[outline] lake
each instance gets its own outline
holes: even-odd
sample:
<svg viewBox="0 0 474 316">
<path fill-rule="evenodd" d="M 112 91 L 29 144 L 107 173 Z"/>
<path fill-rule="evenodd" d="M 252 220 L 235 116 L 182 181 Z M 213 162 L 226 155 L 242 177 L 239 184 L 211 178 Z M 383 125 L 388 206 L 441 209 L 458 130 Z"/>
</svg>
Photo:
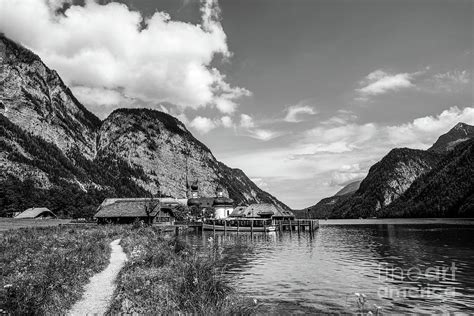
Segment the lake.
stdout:
<svg viewBox="0 0 474 316">
<path fill-rule="evenodd" d="M 366 296 L 365 307 L 374 312 L 379 307 L 382 312 L 425 313 L 444 312 L 474 312 L 474 221 L 458 219 L 374 219 L 370 220 L 320 220 L 320 228 L 313 234 L 292 232 L 261 234 L 236 233 L 216 234 L 213 240 L 223 246 L 225 259 L 228 269 L 227 275 L 237 285 L 238 291 L 258 300 L 258 313 L 273 313 L 358 312 L 357 294 Z M 197 248 L 207 247 L 212 231 L 182 236 Z"/>
</svg>

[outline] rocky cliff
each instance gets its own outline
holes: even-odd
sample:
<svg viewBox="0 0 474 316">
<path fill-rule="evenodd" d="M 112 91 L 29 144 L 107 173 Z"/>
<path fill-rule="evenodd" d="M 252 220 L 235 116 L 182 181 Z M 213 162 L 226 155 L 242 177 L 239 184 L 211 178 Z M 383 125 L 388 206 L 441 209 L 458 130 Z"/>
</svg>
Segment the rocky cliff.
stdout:
<svg viewBox="0 0 474 316">
<path fill-rule="evenodd" d="M 435 143 L 427 150 L 430 151 L 440 153 L 446 153 L 450 151 L 457 145 L 462 142 L 466 141 L 474 137 L 474 126 L 472 126 L 461 122 L 456 124 L 452 129 L 445 134 L 441 135 Z"/>
<path fill-rule="evenodd" d="M 474 138 L 461 143 L 450 151 L 434 169 L 418 178 L 402 196 L 389 206 L 383 210 L 381 216 L 394 217 L 470 217 L 474 216 Z"/>
<path fill-rule="evenodd" d="M 65 153 L 77 149 L 88 159 L 94 159 L 96 151 L 96 131 L 100 124 L 100 120 L 81 105 L 66 86 L 56 72 L 46 67 L 38 56 L 0 34 L 0 90 L 0 112 L 13 123 L 25 130 L 54 144 Z"/>
<path fill-rule="evenodd" d="M 193 136 L 179 120 L 162 112 L 143 109 L 124 109 L 115 111 L 102 122 L 80 104 L 55 71 L 46 67 L 39 57 L 0 34 L 0 117 L 1 121 L 0 138 L 0 196 L 10 196 L 0 199 L 0 207 L 3 211 L 21 209 L 40 203 L 55 210 L 72 209 L 77 211 L 79 207 L 99 204 L 104 197 L 142 196 L 148 192 L 155 193 L 160 186 L 162 192 L 174 197 L 186 197 L 186 169 L 190 179 L 199 181 L 201 194 L 213 196 L 218 184 L 222 184 L 237 203 L 269 202 L 288 210 L 288 207 L 269 194 L 261 190 L 240 170 L 230 168 L 215 159 L 210 150 Z"/>
</svg>

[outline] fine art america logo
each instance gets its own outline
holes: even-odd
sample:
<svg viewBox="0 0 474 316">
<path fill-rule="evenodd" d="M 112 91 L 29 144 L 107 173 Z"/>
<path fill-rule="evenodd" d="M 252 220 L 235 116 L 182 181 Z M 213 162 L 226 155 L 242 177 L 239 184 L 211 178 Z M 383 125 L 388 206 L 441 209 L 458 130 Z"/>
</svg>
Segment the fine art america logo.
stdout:
<svg viewBox="0 0 474 316">
<path fill-rule="evenodd" d="M 419 267 L 412 267 L 405 269 L 385 264 L 380 264 L 378 270 L 379 280 L 387 284 L 414 284 L 412 285 L 400 286 L 392 287 L 388 285 L 380 287 L 377 294 L 381 298 L 389 298 L 393 299 L 400 298 L 405 298 L 436 299 L 449 297 L 453 297 L 456 295 L 454 286 L 448 286 L 448 284 L 453 284 L 456 279 L 456 266 L 453 262 L 450 266 L 433 266 L 421 268 Z"/>
</svg>

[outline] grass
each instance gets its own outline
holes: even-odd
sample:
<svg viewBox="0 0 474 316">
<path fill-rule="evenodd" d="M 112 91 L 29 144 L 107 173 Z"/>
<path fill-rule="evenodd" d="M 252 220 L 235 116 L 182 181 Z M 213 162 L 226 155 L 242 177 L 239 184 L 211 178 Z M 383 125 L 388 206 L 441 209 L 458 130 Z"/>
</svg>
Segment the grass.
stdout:
<svg viewBox="0 0 474 316">
<path fill-rule="evenodd" d="M 64 314 L 82 294 L 84 286 L 92 275 L 104 269 L 108 263 L 110 253 L 109 242 L 120 233 L 118 229 L 103 228 L 69 227 L 25 228 L 3 232 L 0 236 L 0 309 L 4 312 L 15 314 Z"/>
<path fill-rule="evenodd" d="M 196 253 L 190 246 L 179 239 L 164 236 L 157 227 L 142 227 L 134 225 L 100 226 L 69 225 L 55 227 L 21 228 L 0 233 L 0 313 L 15 314 L 65 314 L 82 295 L 85 286 L 91 276 L 103 270 L 109 262 L 110 252 L 109 244 L 113 239 L 122 238 L 121 244 L 129 259 L 119 275 L 116 289 L 109 311 L 111 313 L 145 313 L 240 314 L 247 314 L 253 312 L 254 304 L 236 294 L 232 285 L 224 276 L 224 267 L 221 258 L 221 249 L 213 243 L 206 252 Z"/>
<path fill-rule="evenodd" d="M 132 230 L 128 236 L 122 239 L 121 243 L 130 259 L 119 275 L 117 290 L 109 311 L 112 314 L 122 313 L 129 314 L 150 314 L 158 311 L 162 314 L 174 313 L 193 314 L 251 314 L 254 308 L 254 304 L 236 294 L 234 288 L 224 276 L 225 267 L 222 263 L 221 256 L 221 250 L 215 243 L 204 253 L 199 254 L 191 249 L 187 244 L 176 238 L 167 238 L 157 232 L 156 228 L 149 227 Z"/>
<path fill-rule="evenodd" d="M 0 232 L 9 230 L 14 229 L 32 227 L 43 227 L 56 226 L 64 224 L 68 224 L 72 221 L 68 219 L 49 219 L 45 220 L 39 219 L 20 219 L 0 217 Z"/>
</svg>

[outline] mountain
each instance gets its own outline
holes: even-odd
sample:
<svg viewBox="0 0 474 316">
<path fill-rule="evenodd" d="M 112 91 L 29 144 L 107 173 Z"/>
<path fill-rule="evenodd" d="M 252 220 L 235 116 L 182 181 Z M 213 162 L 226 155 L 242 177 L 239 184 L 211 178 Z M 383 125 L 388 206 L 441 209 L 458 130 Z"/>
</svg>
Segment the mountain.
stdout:
<svg viewBox="0 0 474 316">
<path fill-rule="evenodd" d="M 470 139 L 474 137 L 474 126 L 472 126 L 461 122 L 456 125 L 449 131 L 438 138 L 438 139 L 428 151 L 440 153 L 445 153 L 451 150 L 458 144 L 462 142 Z"/>
<path fill-rule="evenodd" d="M 362 181 L 363 180 L 358 180 L 348 184 L 345 186 L 334 195 L 336 196 L 340 196 L 356 192 L 359 188 Z"/>
<path fill-rule="evenodd" d="M 190 181 L 198 180 L 200 193 L 204 196 L 214 196 L 218 185 L 220 184 L 227 189 L 229 196 L 239 203 L 256 203 L 261 202 L 272 203 L 288 210 L 288 207 L 269 194 L 260 189 L 240 170 L 230 168 L 216 159 L 210 150 L 193 136 L 179 120 L 165 113 L 146 109 L 121 109 L 113 112 L 101 125 L 98 136 L 98 151 L 100 155 L 110 153 L 118 156 L 131 165 L 142 168 L 150 180 L 136 182 L 148 191 L 156 191 L 159 184 L 164 192 L 175 197 L 186 197 L 186 175 Z"/>
<path fill-rule="evenodd" d="M 6 118 L 26 131 L 56 145 L 62 151 L 66 153 L 77 149 L 88 159 L 94 158 L 95 154 L 96 129 L 100 126 L 100 120 L 81 105 L 54 70 L 50 70 L 37 55 L 10 40 L 0 33 L 0 81 L 2 88 L 0 92 L 0 109 Z"/>
<path fill-rule="evenodd" d="M 418 178 L 402 196 L 389 206 L 383 210 L 382 216 L 391 217 L 474 217 L 474 137 L 458 145 L 449 152 L 435 168 Z"/>
<path fill-rule="evenodd" d="M 333 212 L 333 208 L 339 203 L 349 198 L 353 193 L 357 191 L 360 185 L 361 181 L 360 180 L 349 183 L 340 190 L 333 196 L 325 198 L 321 200 L 316 204 L 307 208 L 300 210 L 293 211 L 298 218 L 305 218 L 309 217 L 314 218 L 325 218 L 330 216 Z"/>
<path fill-rule="evenodd" d="M 31 206 L 46 206 L 63 215 L 76 216 L 85 209 L 90 213 L 107 197 L 135 197 L 157 192 L 157 188 L 173 197 L 186 197 L 186 168 L 191 180 L 199 180 L 201 195 L 214 195 L 218 184 L 224 185 L 230 197 L 238 203 L 249 203 L 266 202 L 288 209 L 286 205 L 260 189 L 240 170 L 230 168 L 215 159 L 210 150 L 193 136 L 179 120 L 165 113 L 144 109 L 123 109 L 114 111 L 109 117 L 102 121 L 80 104 L 55 71 L 48 68 L 38 56 L 0 34 L 0 122 L 0 213 L 21 210 Z"/>
<path fill-rule="evenodd" d="M 314 206 L 309 208 L 312 217 L 321 218 L 327 217 L 348 218 L 390 216 L 390 212 L 384 210 L 406 192 L 418 178 L 423 177 L 434 169 L 443 167 L 448 163 L 446 159 L 452 155 L 457 155 L 457 150 L 452 154 L 453 149 L 472 139 L 474 127 L 463 123 L 459 123 L 445 134 L 439 137 L 436 143 L 428 150 L 417 150 L 405 148 L 397 148 L 392 150 L 380 161 L 370 168 L 368 175 L 360 184 L 359 189 L 355 192 L 323 199 Z"/>
<path fill-rule="evenodd" d="M 397 148 L 392 150 L 380 161 L 371 167 L 365 179 L 361 182 L 360 187 L 351 197 L 337 204 L 332 215 L 336 217 L 348 217 L 353 218 L 378 216 L 378 211 L 383 207 L 388 205 L 395 200 L 408 189 L 415 179 L 432 169 L 442 159 L 440 154 L 428 152 L 423 150 L 417 150 L 405 148 Z"/>
</svg>

